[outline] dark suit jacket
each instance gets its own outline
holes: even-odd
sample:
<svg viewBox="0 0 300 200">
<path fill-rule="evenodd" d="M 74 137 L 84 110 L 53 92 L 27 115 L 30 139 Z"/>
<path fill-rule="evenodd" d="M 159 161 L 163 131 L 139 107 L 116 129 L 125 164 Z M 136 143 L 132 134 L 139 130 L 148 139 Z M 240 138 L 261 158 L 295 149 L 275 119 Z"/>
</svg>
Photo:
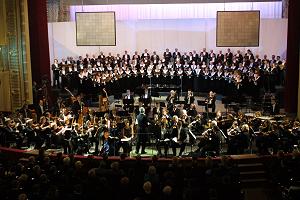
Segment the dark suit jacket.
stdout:
<svg viewBox="0 0 300 200">
<path fill-rule="evenodd" d="M 186 105 L 191 105 L 189 104 L 194 103 L 195 98 L 193 97 L 195 96 L 191 96 L 190 99 L 190 103 L 188 104 L 188 97 L 186 94 L 185 99 L 185 103 Z"/>
<path fill-rule="evenodd" d="M 40 117 L 44 114 L 41 109 L 40 105 L 38 105 L 35 107 L 35 111 L 37 116 L 37 120 L 39 121 Z M 45 109 L 43 106 L 44 111 L 45 113 Z"/>
</svg>

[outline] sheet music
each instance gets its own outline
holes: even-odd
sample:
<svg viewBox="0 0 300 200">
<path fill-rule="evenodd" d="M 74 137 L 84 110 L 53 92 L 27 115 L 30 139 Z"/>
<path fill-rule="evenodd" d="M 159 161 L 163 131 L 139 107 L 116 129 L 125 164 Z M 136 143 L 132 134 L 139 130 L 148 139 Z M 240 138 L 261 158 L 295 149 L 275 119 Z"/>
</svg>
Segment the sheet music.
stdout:
<svg viewBox="0 0 300 200">
<path fill-rule="evenodd" d="M 128 142 L 133 138 L 129 137 L 131 138 L 123 138 L 122 137 L 121 142 Z"/>
<path fill-rule="evenodd" d="M 171 140 L 168 138 L 165 139 L 160 139 L 159 141 L 167 142 Z"/>
<path fill-rule="evenodd" d="M 172 138 L 173 141 L 177 143 L 178 142 L 177 137 Z"/>
</svg>

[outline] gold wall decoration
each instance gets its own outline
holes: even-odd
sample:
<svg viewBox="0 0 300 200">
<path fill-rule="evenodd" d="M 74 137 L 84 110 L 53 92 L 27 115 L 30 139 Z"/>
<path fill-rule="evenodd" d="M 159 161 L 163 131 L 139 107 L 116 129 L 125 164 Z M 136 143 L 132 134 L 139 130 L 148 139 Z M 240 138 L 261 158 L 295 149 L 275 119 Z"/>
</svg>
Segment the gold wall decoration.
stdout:
<svg viewBox="0 0 300 200">
<path fill-rule="evenodd" d="M 6 13 L 5 0 L 0 0 L 0 46 L 5 45 L 7 44 L 6 29 Z"/>
<path fill-rule="evenodd" d="M 116 27 L 115 12 L 76 12 L 76 42 L 78 46 L 116 46 Z"/>
<path fill-rule="evenodd" d="M 7 37 L 5 45 L 0 46 L 0 71 L 6 74 L 6 76 L 2 83 L 5 83 L 5 87 L 0 87 L 0 94 L 6 94 L 4 99 L 0 100 L 6 105 L 0 106 L 0 111 L 14 111 L 22 106 L 24 102 L 31 103 L 32 101 L 32 88 L 31 73 L 30 54 L 30 50 L 28 20 L 28 13 L 27 0 L 0 0 L 5 6 L 4 13 L 6 13 L 5 18 L 6 29 L 4 33 Z M 7 103 L 7 95 L 9 95 L 9 103 Z"/>
<path fill-rule="evenodd" d="M 0 111 L 10 112 L 11 110 L 11 98 L 10 87 L 9 72 L 7 71 L 3 71 L 5 72 L 0 72 Z"/>
<path fill-rule="evenodd" d="M 223 47 L 250 47 L 259 46 L 259 38 L 260 16 L 260 11 L 217 11 L 217 29 L 216 46 Z"/>
<path fill-rule="evenodd" d="M 48 22 L 61 22 L 70 21 L 70 9 L 69 9 L 71 5 L 69 0 L 47 0 L 47 16 Z"/>
</svg>

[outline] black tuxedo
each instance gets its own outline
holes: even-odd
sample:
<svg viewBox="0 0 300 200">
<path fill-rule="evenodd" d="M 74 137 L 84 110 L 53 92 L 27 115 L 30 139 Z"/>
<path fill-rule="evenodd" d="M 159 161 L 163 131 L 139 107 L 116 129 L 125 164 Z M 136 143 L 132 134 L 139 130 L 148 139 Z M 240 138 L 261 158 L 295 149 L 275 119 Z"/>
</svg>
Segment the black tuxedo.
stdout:
<svg viewBox="0 0 300 200">
<path fill-rule="evenodd" d="M 39 105 L 38 104 L 35 108 L 35 110 L 37 117 L 38 122 L 39 120 L 44 113 L 45 112 L 45 108 L 43 105 L 42 107 Z"/>
<path fill-rule="evenodd" d="M 177 52 L 177 55 L 176 52 L 173 52 L 173 58 L 175 59 L 177 56 L 178 54 L 180 58 L 181 56 L 180 52 Z"/>
<path fill-rule="evenodd" d="M 139 153 L 140 146 L 142 146 L 142 151 L 140 152 L 144 153 L 145 151 L 146 143 L 148 139 L 148 123 L 150 122 L 146 115 L 144 114 L 139 114 L 136 119 L 137 121 L 137 138 L 136 153 Z"/>
<path fill-rule="evenodd" d="M 197 64 L 199 57 L 199 55 L 197 54 L 192 54 L 192 61 L 195 61 Z"/>
<path fill-rule="evenodd" d="M 218 64 L 219 62 L 223 63 L 224 59 L 224 55 L 222 54 L 218 54 L 217 56 L 217 60 Z"/>
<path fill-rule="evenodd" d="M 52 64 L 52 68 L 51 66 L 53 73 L 53 86 L 58 86 L 59 88 L 59 75 L 61 67 L 60 66 L 62 65 L 56 64 L 58 65 Z"/>
<path fill-rule="evenodd" d="M 187 55 L 184 55 L 180 58 L 184 61 L 182 62 L 189 62 L 189 56 Z"/>
<path fill-rule="evenodd" d="M 152 55 L 151 57 L 151 61 L 155 64 L 157 64 L 159 60 L 159 56 L 157 54 L 156 56 Z"/>
<path fill-rule="evenodd" d="M 133 55 L 132 58 L 132 60 L 137 59 L 138 61 L 142 58 L 138 55 Z"/>
<path fill-rule="evenodd" d="M 170 112 L 171 117 L 172 116 L 177 115 L 179 117 L 181 113 L 180 110 L 180 109 L 174 107 Z"/>
<path fill-rule="evenodd" d="M 200 56 L 203 56 L 205 62 L 207 62 L 207 61 L 209 57 L 208 52 L 201 52 Z"/>
<path fill-rule="evenodd" d="M 148 53 L 143 53 L 141 56 L 142 59 L 150 59 L 150 54 Z"/>
<path fill-rule="evenodd" d="M 171 52 L 164 52 L 163 56 L 164 55 L 165 62 L 167 65 L 170 61 L 172 56 Z"/>
<path fill-rule="evenodd" d="M 176 138 L 177 140 L 177 142 L 176 143 L 173 139 L 171 145 L 172 147 L 173 156 L 176 156 L 176 148 L 179 147 L 180 147 L 179 157 L 180 156 L 181 156 L 184 151 L 186 144 L 185 140 L 187 139 L 188 129 L 185 127 L 181 127 L 181 128 L 176 125 L 173 124 L 170 131 L 172 139 Z"/>
<path fill-rule="evenodd" d="M 187 94 L 185 97 L 185 107 L 188 108 L 189 108 L 189 107 L 193 102 L 194 104 L 194 101 L 195 99 L 193 95 L 189 97 L 188 96 Z"/>
<path fill-rule="evenodd" d="M 227 60 L 229 63 L 230 65 L 232 62 L 233 55 L 232 52 L 230 52 L 228 53 L 227 51 L 226 56 Z"/>
<path fill-rule="evenodd" d="M 130 59 L 130 55 L 126 54 L 125 56 L 125 53 L 122 57 L 122 60 L 128 63 L 129 63 Z"/>
</svg>

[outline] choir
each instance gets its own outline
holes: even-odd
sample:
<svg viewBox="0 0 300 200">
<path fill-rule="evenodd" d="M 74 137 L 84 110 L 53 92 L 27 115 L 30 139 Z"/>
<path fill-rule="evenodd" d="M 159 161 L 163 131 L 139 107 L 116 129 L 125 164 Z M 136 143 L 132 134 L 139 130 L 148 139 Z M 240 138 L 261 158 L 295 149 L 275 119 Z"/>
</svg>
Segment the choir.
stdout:
<svg viewBox="0 0 300 200">
<path fill-rule="evenodd" d="M 126 91 L 128 89 L 134 90 L 137 86 L 153 84 L 168 85 L 175 85 L 179 86 L 185 91 L 191 89 L 196 92 L 207 92 L 211 90 L 224 95 L 239 95 L 244 94 L 257 97 L 263 92 L 275 92 L 275 85 L 283 85 L 285 69 L 285 62 L 278 56 L 273 55 L 270 59 L 266 55 L 261 59 L 259 55 L 255 55 L 249 50 L 244 54 L 239 50 L 234 54 L 229 48 L 225 54 L 221 51 L 217 54 L 212 50 L 208 53 L 205 48 L 198 54 L 195 50 L 189 53 L 185 52 L 182 55 L 177 48 L 172 54 L 168 48 L 160 58 L 155 51 L 151 56 L 146 48 L 140 56 L 136 51 L 132 57 L 125 51 L 123 57 L 118 54 L 114 57 L 110 52 L 106 56 L 102 51 L 98 57 L 86 54 L 85 58 L 79 56 L 78 60 L 68 57 L 59 63 L 56 58 L 52 66 L 53 74 L 53 86 L 64 88 L 76 89 L 81 93 L 98 93 L 103 87 L 107 88 L 109 93 L 117 93 Z"/>
</svg>

